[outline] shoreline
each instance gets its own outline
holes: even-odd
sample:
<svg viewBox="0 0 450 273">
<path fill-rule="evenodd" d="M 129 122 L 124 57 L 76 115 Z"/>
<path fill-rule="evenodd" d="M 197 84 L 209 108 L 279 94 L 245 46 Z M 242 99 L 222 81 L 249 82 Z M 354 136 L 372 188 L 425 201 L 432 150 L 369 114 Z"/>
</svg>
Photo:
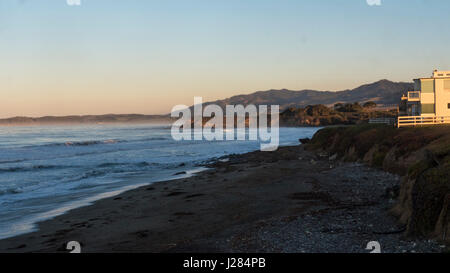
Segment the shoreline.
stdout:
<svg viewBox="0 0 450 273">
<path fill-rule="evenodd" d="M 98 193 L 92 196 L 64 203 L 60 206 L 48 211 L 26 218 L 19 222 L 13 223 L 14 226 L 19 226 L 27 231 L 9 232 L 14 235 L 0 235 L 0 241 L 28 234 L 35 232 L 39 232 L 39 223 L 52 220 L 56 217 L 66 214 L 75 209 L 86 207 L 93 205 L 98 201 L 105 199 L 112 198 L 132 190 L 151 185 L 155 183 L 168 182 L 175 180 L 188 178 L 193 176 L 208 169 L 199 165 L 195 168 L 178 173 L 172 174 L 173 177 L 168 176 L 163 178 L 159 178 L 154 181 L 134 184 L 120 187 L 116 189 Z"/>
<path fill-rule="evenodd" d="M 154 183 L 128 191 L 112 197 L 96 201 L 91 205 L 75 209 L 49 220 L 38 223 L 38 231 L 0 240 L 0 252 L 68 252 L 64 246 L 70 241 L 80 241 L 83 252 L 287 252 L 366 252 L 365 243 L 379 239 L 385 252 L 441 252 L 443 247 L 434 241 L 414 241 L 404 240 L 396 221 L 388 212 L 395 201 L 389 197 L 388 191 L 399 184 L 399 177 L 358 164 L 331 160 L 325 156 L 306 151 L 302 145 L 281 147 L 275 152 L 252 152 L 244 154 L 226 156 L 230 159 L 225 162 L 218 160 L 205 166 L 213 168 L 190 177 Z"/>
</svg>

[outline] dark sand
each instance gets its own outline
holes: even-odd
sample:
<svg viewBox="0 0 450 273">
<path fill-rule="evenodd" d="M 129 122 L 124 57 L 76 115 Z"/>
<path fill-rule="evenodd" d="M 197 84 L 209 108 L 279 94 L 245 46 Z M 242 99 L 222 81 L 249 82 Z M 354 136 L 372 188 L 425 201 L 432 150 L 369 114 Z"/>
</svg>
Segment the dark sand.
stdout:
<svg viewBox="0 0 450 273">
<path fill-rule="evenodd" d="M 83 252 L 368 252 L 365 248 L 369 241 L 378 240 L 384 252 L 440 252 L 443 246 L 431 241 L 418 241 L 404 240 L 402 230 L 388 212 L 394 201 L 392 188 L 399 185 L 399 177 L 355 163 L 343 163 L 330 160 L 329 155 L 320 155 L 304 150 L 302 146 L 280 148 L 277 152 L 255 152 L 230 158 L 229 162 L 216 162 L 214 168 L 190 178 L 158 183 L 127 192 L 115 197 L 98 201 L 93 205 L 73 210 L 66 214 L 39 224 L 39 231 L 0 241 L 0 252 L 68 252 L 65 247 L 68 241 L 77 241 L 81 243 Z"/>
</svg>

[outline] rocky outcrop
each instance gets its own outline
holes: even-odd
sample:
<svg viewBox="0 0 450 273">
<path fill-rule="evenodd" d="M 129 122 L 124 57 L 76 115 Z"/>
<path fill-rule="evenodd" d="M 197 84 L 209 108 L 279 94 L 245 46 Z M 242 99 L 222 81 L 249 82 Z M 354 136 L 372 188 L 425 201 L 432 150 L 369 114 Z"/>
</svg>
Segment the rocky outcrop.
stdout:
<svg viewBox="0 0 450 273">
<path fill-rule="evenodd" d="M 365 108 L 361 107 L 357 108 L 354 107 L 355 104 L 348 104 L 351 106 L 349 110 L 343 106 L 342 109 L 333 109 L 323 105 L 312 105 L 301 108 L 297 108 L 291 107 L 280 113 L 280 126 L 317 126 L 340 125 L 352 125 L 364 123 L 368 123 L 369 119 L 374 118 L 391 118 L 396 117 L 397 113 L 396 111 L 373 111 L 373 109 Z"/>
<path fill-rule="evenodd" d="M 340 159 L 347 161 L 359 161 L 403 176 L 399 191 L 397 204 L 392 208 L 392 213 L 398 217 L 400 223 L 406 225 L 406 232 L 408 236 L 435 238 L 450 244 L 450 126 L 398 129 L 387 126 L 366 124 L 365 125 L 329 128 L 322 129 L 314 136 L 308 145 L 308 149 L 319 149 L 324 150 L 331 154 L 337 154 Z"/>
</svg>

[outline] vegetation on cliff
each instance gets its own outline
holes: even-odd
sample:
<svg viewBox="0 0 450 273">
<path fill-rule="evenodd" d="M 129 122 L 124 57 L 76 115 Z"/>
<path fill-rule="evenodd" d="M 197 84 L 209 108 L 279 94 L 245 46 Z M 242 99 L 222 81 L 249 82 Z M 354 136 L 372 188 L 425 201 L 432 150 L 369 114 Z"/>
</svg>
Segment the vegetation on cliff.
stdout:
<svg viewBox="0 0 450 273">
<path fill-rule="evenodd" d="M 397 116 L 397 110 L 387 111 L 377 111 L 374 107 L 375 103 L 366 103 L 363 107 L 358 103 L 336 104 L 333 109 L 323 105 L 313 105 L 302 108 L 289 108 L 280 114 L 280 124 L 283 126 L 316 126 L 339 125 L 350 125 L 366 123 L 373 118 L 393 118 Z"/>
<path fill-rule="evenodd" d="M 322 149 L 347 161 L 357 161 L 364 162 L 372 166 L 382 168 L 387 171 L 403 175 L 403 179 L 398 194 L 398 202 L 392 211 L 406 227 L 407 234 L 411 236 L 424 237 L 431 237 L 450 242 L 450 126 L 441 126 L 397 129 L 389 126 L 364 124 L 364 125 L 327 128 L 320 130 L 313 138 L 308 145 L 308 149 Z"/>
</svg>

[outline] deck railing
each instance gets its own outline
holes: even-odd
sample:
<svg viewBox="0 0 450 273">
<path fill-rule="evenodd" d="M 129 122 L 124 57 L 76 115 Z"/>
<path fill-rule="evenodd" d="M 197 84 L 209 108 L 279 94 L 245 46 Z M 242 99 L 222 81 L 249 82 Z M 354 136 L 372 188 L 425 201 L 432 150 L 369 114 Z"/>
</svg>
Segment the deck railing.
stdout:
<svg viewBox="0 0 450 273">
<path fill-rule="evenodd" d="M 419 101 L 420 99 L 420 91 L 409 91 L 408 94 L 408 100 L 411 101 Z"/>
<path fill-rule="evenodd" d="M 372 124 L 381 124 L 394 125 L 395 123 L 395 118 L 372 118 L 374 119 L 369 119 L 369 123 Z"/>
<path fill-rule="evenodd" d="M 398 128 L 412 126 L 420 126 L 431 125 L 446 124 L 450 124 L 450 116 L 435 116 L 431 117 L 415 116 L 399 116 L 398 119 L 397 124 Z"/>
</svg>

